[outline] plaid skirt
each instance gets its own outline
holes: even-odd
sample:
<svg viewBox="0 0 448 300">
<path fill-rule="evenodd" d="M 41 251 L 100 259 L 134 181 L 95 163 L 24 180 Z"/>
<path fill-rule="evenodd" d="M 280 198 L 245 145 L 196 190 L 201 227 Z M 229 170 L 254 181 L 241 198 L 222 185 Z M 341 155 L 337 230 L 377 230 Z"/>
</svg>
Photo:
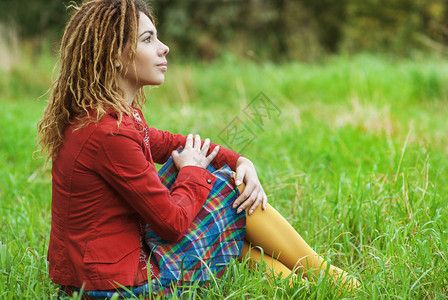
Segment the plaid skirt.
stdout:
<svg viewBox="0 0 448 300">
<path fill-rule="evenodd" d="M 160 272 L 145 285 L 118 290 L 104 291 L 84 291 L 82 295 L 95 299 L 105 299 L 110 298 L 118 294 L 120 298 L 144 295 L 157 295 L 170 296 L 174 289 L 179 296 L 186 289 L 196 286 L 201 286 L 223 275 L 231 260 L 240 256 L 244 237 L 246 216 L 244 211 L 238 215 L 232 207 L 232 203 L 240 194 L 234 183 L 234 172 L 227 166 L 217 170 L 210 165 L 208 169 L 217 179 L 203 206 L 180 242 L 168 242 L 157 236 L 148 225 L 145 230 L 145 241 L 151 251 L 150 256 L 159 268 Z M 158 173 L 161 181 L 170 190 L 177 177 L 178 171 L 171 157 Z"/>
</svg>

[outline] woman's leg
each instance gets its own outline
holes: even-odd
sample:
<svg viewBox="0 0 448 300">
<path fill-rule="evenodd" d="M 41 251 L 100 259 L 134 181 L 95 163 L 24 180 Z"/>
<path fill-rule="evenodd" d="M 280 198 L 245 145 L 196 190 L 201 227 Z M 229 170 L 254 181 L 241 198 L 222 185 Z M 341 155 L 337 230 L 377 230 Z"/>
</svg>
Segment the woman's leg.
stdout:
<svg viewBox="0 0 448 300">
<path fill-rule="evenodd" d="M 254 247 L 246 240 L 244 240 L 242 249 L 241 258 L 243 259 L 248 258 L 250 263 L 251 267 L 256 267 L 257 264 L 262 262 L 266 263 L 267 267 L 267 271 L 271 277 L 276 277 L 280 275 L 285 278 L 294 272 L 276 259 L 265 253 L 262 253 L 258 247 Z M 294 278 L 297 276 L 293 276 L 290 278 Z"/>
<path fill-rule="evenodd" d="M 273 207 L 268 204 L 266 210 L 262 210 L 260 205 L 251 216 L 247 215 L 246 222 L 246 240 L 254 246 L 258 246 L 262 248 L 264 252 L 271 257 L 275 258 L 289 270 L 294 270 L 299 273 L 305 271 L 312 271 L 317 277 L 322 270 L 328 270 L 329 275 L 336 281 L 340 279 L 351 287 L 356 287 L 360 285 L 357 280 L 353 278 L 349 278 L 347 273 L 332 265 L 327 264 L 303 239 L 294 229 Z"/>
</svg>

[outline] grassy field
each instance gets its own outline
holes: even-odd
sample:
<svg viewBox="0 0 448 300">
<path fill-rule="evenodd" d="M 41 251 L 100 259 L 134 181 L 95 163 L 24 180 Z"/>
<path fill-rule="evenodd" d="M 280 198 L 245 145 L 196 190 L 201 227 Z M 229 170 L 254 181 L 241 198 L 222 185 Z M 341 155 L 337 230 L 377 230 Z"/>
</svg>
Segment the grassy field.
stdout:
<svg viewBox="0 0 448 300">
<path fill-rule="evenodd" d="M 212 64 L 170 64 L 166 84 L 149 90 L 145 113 L 150 126 L 185 134 L 196 133 L 241 152 L 255 163 L 271 204 L 279 210 L 314 248 L 334 264 L 357 276 L 363 284 L 361 290 L 354 294 L 330 288 L 328 278 L 315 282 L 298 282 L 291 286 L 281 279 L 270 283 L 263 275 L 262 269 L 252 274 L 244 264 L 233 264 L 224 280 L 218 280 L 201 295 L 207 299 L 324 299 L 332 298 L 385 299 L 448 299 L 448 203 L 447 199 L 448 137 L 448 63 L 440 58 L 423 58 L 412 60 L 397 60 L 386 57 L 361 55 L 354 57 L 334 57 L 320 63 L 256 64 L 239 62 L 230 56 Z M 37 123 L 45 106 L 46 92 L 51 81 L 53 57 L 44 55 L 31 59 L 7 72 L 0 70 L 0 299 L 47 299 L 56 296 L 57 288 L 48 278 L 46 255 L 50 226 L 51 176 L 49 167 L 44 168 L 44 159 L 33 159 Z M 194 299 L 198 295 L 192 291 L 187 298 Z"/>
</svg>

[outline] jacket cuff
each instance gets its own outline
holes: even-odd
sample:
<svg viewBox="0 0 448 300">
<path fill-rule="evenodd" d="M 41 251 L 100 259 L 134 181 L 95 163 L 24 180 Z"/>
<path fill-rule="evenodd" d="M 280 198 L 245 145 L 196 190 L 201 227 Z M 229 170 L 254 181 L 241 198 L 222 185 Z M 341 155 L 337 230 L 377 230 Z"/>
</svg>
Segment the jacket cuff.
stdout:
<svg viewBox="0 0 448 300">
<path fill-rule="evenodd" d="M 192 183 L 197 184 L 211 190 L 217 178 L 204 168 L 195 166 L 185 166 L 180 169 L 177 178 L 177 180 L 183 181 L 187 181 Z"/>
<path fill-rule="evenodd" d="M 244 157 L 244 156 L 239 154 L 235 152 L 233 152 L 233 154 L 229 160 L 228 163 L 228 165 L 232 171 L 236 171 L 236 168 L 237 162 L 240 157 Z"/>
<path fill-rule="evenodd" d="M 224 148 L 223 148 L 219 150 L 221 151 L 219 152 L 223 151 L 223 153 L 218 153 L 217 157 L 211 163 L 217 170 L 225 165 L 229 166 L 232 171 L 236 171 L 236 167 L 237 161 L 239 157 L 243 156 L 231 150 Z"/>
</svg>

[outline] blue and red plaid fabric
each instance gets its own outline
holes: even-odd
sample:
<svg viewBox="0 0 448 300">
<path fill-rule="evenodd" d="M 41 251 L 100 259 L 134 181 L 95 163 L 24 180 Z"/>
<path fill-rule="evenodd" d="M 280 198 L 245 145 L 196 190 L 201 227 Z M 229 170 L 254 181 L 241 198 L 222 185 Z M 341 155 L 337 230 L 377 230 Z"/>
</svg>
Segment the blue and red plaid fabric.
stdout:
<svg viewBox="0 0 448 300">
<path fill-rule="evenodd" d="M 242 245 L 245 234 L 245 226 L 246 216 L 244 211 L 238 215 L 232 207 L 232 203 L 240 194 L 234 183 L 234 172 L 227 166 L 217 170 L 210 165 L 208 169 L 217 179 L 203 206 L 180 242 L 167 242 L 159 237 L 147 226 L 145 236 L 145 240 L 151 251 L 151 257 L 158 265 L 160 272 L 149 284 L 120 291 L 84 291 L 85 296 L 95 299 L 106 299 L 118 294 L 120 298 L 144 295 L 161 295 L 170 296 L 175 286 L 179 294 L 193 285 L 204 285 L 215 277 L 221 277 L 232 259 L 237 258 L 241 253 Z M 161 181 L 169 190 L 177 178 L 178 171 L 171 157 L 158 173 Z"/>
<path fill-rule="evenodd" d="M 239 193 L 235 186 L 233 178 L 235 174 L 227 166 L 217 170 L 209 165 L 208 169 L 217 179 L 203 206 L 180 242 L 168 242 L 161 239 L 147 226 L 145 239 L 152 252 L 152 257 L 158 264 L 160 272 L 157 277 L 158 287 L 153 284 L 153 289 L 158 289 L 166 295 L 170 293 L 172 285 L 188 287 L 193 284 L 208 282 L 215 277 L 220 277 L 225 271 L 231 259 L 236 258 L 241 254 L 242 243 L 245 233 L 245 213 L 237 214 L 236 210 L 232 208 L 233 201 L 238 197 Z M 171 158 L 158 173 L 162 182 L 169 190 L 175 181 L 178 171 Z"/>
</svg>

